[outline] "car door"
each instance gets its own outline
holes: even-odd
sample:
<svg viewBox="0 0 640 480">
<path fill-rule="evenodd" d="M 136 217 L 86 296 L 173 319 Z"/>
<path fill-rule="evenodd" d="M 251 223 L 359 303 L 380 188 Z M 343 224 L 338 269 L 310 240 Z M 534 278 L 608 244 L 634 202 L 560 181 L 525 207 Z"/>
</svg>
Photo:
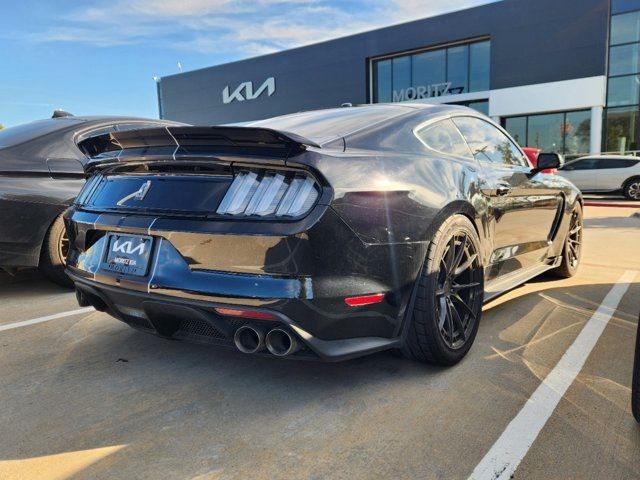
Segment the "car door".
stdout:
<svg viewBox="0 0 640 480">
<path fill-rule="evenodd" d="M 548 187 L 544 180 L 545 174 L 531 175 L 531 166 L 522 152 L 504 131 L 485 120 L 474 117 L 453 117 L 454 121 L 467 141 L 473 154 L 480 164 L 483 174 L 481 189 L 488 201 L 489 208 L 488 215 L 489 228 L 493 239 L 492 251 L 487 273 L 487 280 L 526 269 L 538 267 L 546 260 L 555 223 L 562 201 L 559 188 Z"/>
<path fill-rule="evenodd" d="M 638 163 L 638 160 L 633 158 L 605 158 L 598 159 L 597 181 L 598 189 L 605 191 L 610 191 L 619 190 L 623 185 L 626 179 L 632 176 L 631 168 Z"/>
<path fill-rule="evenodd" d="M 598 171 L 599 160 L 595 158 L 583 158 L 567 163 L 558 173 L 558 174 L 568 179 L 578 188 L 582 191 L 596 191 L 600 189 L 599 181 L 600 175 Z"/>
</svg>

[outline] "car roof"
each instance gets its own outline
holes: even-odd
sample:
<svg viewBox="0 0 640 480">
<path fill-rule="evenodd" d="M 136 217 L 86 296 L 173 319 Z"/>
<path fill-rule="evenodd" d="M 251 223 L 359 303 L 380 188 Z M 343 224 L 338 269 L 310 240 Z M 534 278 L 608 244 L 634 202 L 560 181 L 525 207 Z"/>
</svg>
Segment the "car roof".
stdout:
<svg viewBox="0 0 640 480">
<path fill-rule="evenodd" d="M 243 123 L 243 126 L 269 128 L 281 131 L 294 133 L 310 139 L 322 145 L 361 130 L 386 121 L 398 120 L 402 117 L 421 111 L 425 113 L 424 117 L 440 115 L 449 112 L 476 112 L 468 108 L 455 105 L 421 103 L 416 102 L 404 102 L 400 103 L 381 103 L 306 111 L 289 114 L 257 121 Z"/>
</svg>

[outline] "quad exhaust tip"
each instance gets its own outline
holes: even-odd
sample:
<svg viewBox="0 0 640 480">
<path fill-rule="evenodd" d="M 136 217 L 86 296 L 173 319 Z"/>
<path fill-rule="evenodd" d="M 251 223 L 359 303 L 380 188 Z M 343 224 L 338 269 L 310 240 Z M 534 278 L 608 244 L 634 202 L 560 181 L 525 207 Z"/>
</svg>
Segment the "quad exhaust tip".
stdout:
<svg viewBox="0 0 640 480">
<path fill-rule="evenodd" d="M 286 330 L 279 328 L 274 328 L 267 334 L 265 342 L 267 348 L 270 353 L 276 356 L 282 357 L 290 355 L 296 352 L 300 347 L 298 340 Z"/>
<path fill-rule="evenodd" d="M 237 329 L 234 335 L 234 342 L 237 348 L 243 353 L 252 354 L 264 350 L 265 346 L 265 337 L 264 332 L 262 329 L 254 327 L 248 325 L 244 325 Z"/>
</svg>

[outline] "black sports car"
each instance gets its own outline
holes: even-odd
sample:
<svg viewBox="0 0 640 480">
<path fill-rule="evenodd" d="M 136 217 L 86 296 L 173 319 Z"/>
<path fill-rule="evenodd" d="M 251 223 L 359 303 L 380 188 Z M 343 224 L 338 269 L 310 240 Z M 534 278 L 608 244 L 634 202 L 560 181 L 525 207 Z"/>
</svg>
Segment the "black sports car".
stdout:
<svg viewBox="0 0 640 480">
<path fill-rule="evenodd" d="M 236 346 L 242 352 L 339 360 L 387 349 L 400 349 L 410 358 L 447 365 L 459 362 L 475 339 L 483 302 L 550 269 L 564 277 L 574 275 L 580 260 L 582 229 L 581 194 L 568 180 L 538 171 L 559 166 L 560 158 L 554 154 L 541 155 L 536 170 L 504 130 L 483 116 L 465 107 L 412 104 L 393 104 L 342 108 L 293 114 L 237 127 L 173 127 L 108 134 L 86 140 L 79 145 L 91 158 L 87 165 L 88 183 L 66 216 L 71 244 L 67 271 L 76 284 L 79 303 L 108 313 L 134 327 L 160 336 Z"/>
<path fill-rule="evenodd" d="M 85 181 L 83 167 L 86 157 L 77 147 L 78 142 L 91 136 L 134 128 L 157 127 L 163 125 L 180 125 L 174 122 L 124 117 L 75 117 L 66 113 L 54 112 L 55 117 L 5 129 L 0 132 L 0 267 L 12 273 L 19 267 L 39 267 L 51 279 L 63 285 L 72 285 L 64 272 L 64 262 L 67 246 L 61 214 L 70 205 Z"/>
</svg>

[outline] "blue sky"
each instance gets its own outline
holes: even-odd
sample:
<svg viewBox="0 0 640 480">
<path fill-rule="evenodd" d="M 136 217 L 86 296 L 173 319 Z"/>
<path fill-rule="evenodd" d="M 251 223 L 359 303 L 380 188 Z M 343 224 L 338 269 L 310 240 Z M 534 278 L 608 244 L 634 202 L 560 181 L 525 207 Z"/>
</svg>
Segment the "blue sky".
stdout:
<svg viewBox="0 0 640 480">
<path fill-rule="evenodd" d="M 62 108 L 76 114 L 119 114 L 158 118 L 157 99 L 153 77 L 178 73 L 178 61 L 186 71 L 254 56 L 459 9 L 488 2 L 488 0 L 263 0 L 55 0 L 43 1 L 24 0 L 19 2 L 4 2 L 0 10 L 0 123 L 9 126 L 50 116 L 54 108 Z"/>
</svg>

